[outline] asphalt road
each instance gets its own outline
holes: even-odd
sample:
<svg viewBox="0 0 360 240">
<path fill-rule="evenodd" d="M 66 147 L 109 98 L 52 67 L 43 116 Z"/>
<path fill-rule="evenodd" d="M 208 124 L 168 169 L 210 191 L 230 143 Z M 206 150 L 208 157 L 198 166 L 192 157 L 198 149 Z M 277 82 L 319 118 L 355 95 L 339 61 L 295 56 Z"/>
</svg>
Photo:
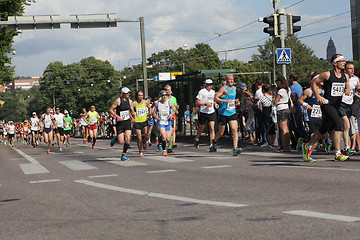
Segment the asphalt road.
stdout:
<svg viewBox="0 0 360 240">
<path fill-rule="evenodd" d="M 360 174 L 360 156 L 355 156 L 347 162 L 333 162 L 333 155 L 325 155 L 315 152 L 317 163 L 304 163 L 300 155 L 295 152 L 288 154 L 273 153 L 275 149 L 244 145 L 244 153 L 233 158 L 229 144 L 230 140 L 223 137 L 217 153 L 209 153 L 203 137 L 201 146 L 196 150 L 188 139 L 180 139 L 174 154 L 163 158 L 153 145 L 140 159 L 134 140 L 128 154 L 131 161 L 120 161 L 122 146 L 116 145 L 111 149 L 108 140 L 97 140 L 97 149 L 93 150 L 89 144 L 83 144 L 80 139 L 71 139 L 72 145 L 61 152 L 53 147 L 53 154 L 47 156 L 45 145 L 35 149 L 17 142 L 14 148 L 0 144 L 0 239 L 338 239 L 360 239 L 360 196 L 359 192 Z"/>
</svg>

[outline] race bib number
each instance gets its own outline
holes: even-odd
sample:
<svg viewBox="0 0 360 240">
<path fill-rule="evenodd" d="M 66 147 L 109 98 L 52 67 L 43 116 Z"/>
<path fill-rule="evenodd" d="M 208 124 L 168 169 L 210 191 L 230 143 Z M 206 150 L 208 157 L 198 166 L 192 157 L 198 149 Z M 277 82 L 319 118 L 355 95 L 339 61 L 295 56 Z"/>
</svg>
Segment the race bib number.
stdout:
<svg viewBox="0 0 360 240">
<path fill-rule="evenodd" d="M 322 112 L 320 106 L 321 105 L 313 105 L 312 107 L 311 114 L 310 116 L 314 118 L 321 118 L 322 116 Z"/>
<path fill-rule="evenodd" d="M 212 103 L 214 101 L 214 97 L 210 96 L 207 97 L 207 102 L 210 103 Z"/>
<path fill-rule="evenodd" d="M 125 110 L 127 111 L 120 111 L 120 116 L 123 120 L 127 120 L 130 119 L 130 115 L 129 110 Z"/>
<path fill-rule="evenodd" d="M 90 119 L 90 123 L 96 123 L 97 122 L 97 118 L 95 117 L 91 117 Z"/>
<path fill-rule="evenodd" d="M 66 127 L 65 125 L 66 128 L 70 127 L 70 122 L 66 122 Z"/>
<path fill-rule="evenodd" d="M 137 108 L 136 111 L 137 117 L 142 117 L 146 116 L 147 111 L 145 110 L 148 108 Z"/>
<path fill-rule="evenodd" d="M 332 83 L 331 92 L 331 96 L 336 97 L 338 97 L 343 96 L 345 88 L 345 83 L 334 83 L 336 82 Z"/>
<path fill-rule="evenodd" d="M 235 108 L 235 100 L 233 100 L 229 103 L 227 103 L 227 110 L 234 110 Z"/>
<path fill-rule="evenodd" d="M 28 131 L 28 127 L 24 127 L 23 129 L 24 131 Z"/>
</svg>

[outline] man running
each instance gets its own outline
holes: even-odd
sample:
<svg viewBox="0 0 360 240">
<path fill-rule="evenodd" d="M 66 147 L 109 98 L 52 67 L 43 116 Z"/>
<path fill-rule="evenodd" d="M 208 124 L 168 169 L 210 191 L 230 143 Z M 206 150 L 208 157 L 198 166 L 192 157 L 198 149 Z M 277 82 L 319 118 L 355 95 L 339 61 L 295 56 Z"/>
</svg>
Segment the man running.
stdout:
<svg viewBox="0 0 360 240">
<path fill-rule="evenodd" d="M 173 153 L 172 148 L 176 148 L 176 133 L 177 119 L 176 114 L 178 114 L 179 105 L 178 105 L 176 97 L 175 98 L 172 94 L 172 90 L 170 85 L 166 85 L 164 88 L 166 92 L 167 93 L 166 98 L 172 102 L 175 108 L 175 112 L 172 118 L 172 133 L 170 143 L 169 141 L 168 153 Z"/>
<path fill-rule="evenodd" d="M 50 150 L 52 145 L 53 137 L 53 130 L 55 126 L 56 123 L 54 117 L 51 112 L 51 108 L 49 105 L 46 109 L 46 113 L 44 113 L 41 117 L 40 122 L 43 122 L 44 127 L 43 130 L 44 140 L 48 145 L 48 149 L 47 154 L 51 154 Z"/>
<path fill-rule="evenodd" d="M 85 108 L 83 108 L 82 111 L 82 113 L 80 113 L 80 123 L 82 132 L 83 142 L 83 143 L 87 143 L 88 133 L 88 124 L 86 122 L 84 117 L 86 116 L 87 112 Z"/>
<path fill-rule="evenodd" d="M 210 152 L 214 150 L 211 146 L 213 138 L 214 140 L 215 134 L 215 127 L 216 115 L 214 107 L 215 102 L 214 101 L 215 92 L 212 88 L 213 84 L 213 82 L 210 78 L 205 81 L 205 87 L 199 91 L 198 95 L 196 97 L 196 105 L 200 107 L 200 113 L 198 123 L 199 121 L 199 126 L 196 134 L 194 146 L 198 149 L 199 143 L 199 139 L 205 127 L 206 121 L 208 124 L 209 128 Z"/>
<path fill-rule="evenodd" d="M 172 102 L 166 98 L 167 93 L 165 90 L 161 90 L 159 96 L 161 100 L 159 100 L 155 103 L 154 116 L 157 121 L 158 126 L 160 130 L 160 133 L 162 141 L 163 156 L 167 156 L 166 146 L 166 142 L 167 140 L 170 145 L 171 141 L 172 130 L 173 122 L 172 124 L 173 119 L 174 118 L 172 118 L 175 113 L 176 108 Z"/>
<path fill-rule="evenodd" d="M 89 112 L 87 112 L 84 118 L 86 123 L 89 125 L 89 133 L 92 145 L 92 149 L 95 149 L 96 140 L 98 129 L 98 124 L 100 117 L 98 113 L 94 110 L 96 109 L 94 105 L 92 105 Z"/>
<path fill-rule="evenodd" d="M 24 141 L 23 143 L 27 145 L 28 144 L 30 143 L 29 140 L 30 135 L 29 131 L 30 131 L 28 120 L 26 120 L 28 119 L 24 120 L 24 124 L 22 125 L 23 141 Z"/>
<path fill-rule="evenodd" d="M 233 141 L 233 156 L 236 156 L 242 152 L 242 149 L 238 147 L 238 125 L 236 109 L 236 105 L 240 104 L 238 99 L 236 99 L 236 87 L 232 85 L 234 84 L 234 79 L 232 74 L 228 74 L 226 77 L 226 84 L 222 86 L 219 90 L 215 95 L 215 101 L 219 103 L 219 130 L 216 134 L 212 142 L 212 149 L 215 153 L 217 150 L 217 142 L 219 138 L 223 135 L 227 122 L 229 125 L 232 133 Z"/>
<path fill-rule="evenodd" d="M 35 148 L 38 144 L 38 139 L 39 127 L 39 119 L 35 111 L 34 113 L 33 111 L 32 116 L 30 119 L 30 128 L 32 136 L 32 142 L 31 142 L 33 147 Z"/>
<path fill-rule="evenodd" d="M 58 147 L 60 152 L 62 151 L 61 145 L 61 141 L 62 143 L 64 139 L 64 131 L 65 123 L 66 123 L 64 114 L 60 113 L 60 108 L 58 107 L 56 107 L 54 116 L 56 123 L 55 129 L 55 133 L 57 140 Z"/>
<path fill-rule="evenodd" d="M 68 148 L 70 145 L 70 135 L 72 127 L 73 121 L 72 117 L 70 116 L 68 111 L 66 109 L 64 112 L 65 116 L 65 120 L 66 124 L 65 125 L 64 130 L 66 145 Z"/>
<path fill-rule="evenodd" d="M 146 150 L 147 146 L 147 126 L 148 117 L 151 113 L 151 109 L 150 108 L 149 103 L 144 100 L 144 95 L 143 91 L 140 90 L 136 92 L 135 97 L 136 101 L 132 102 L 132 107 L 134 110 L 135 121 L 133 125 L 136 131 L 137 139 L 137 144 L 139 151 L 139 156 L 143 158 L 143 149 Z M 144 139 L 142 139 L 142 134 L 144 134 Z"/>
<path fill-rule="evenodd" d="M 15 129 L 15 124 L 14 126 L 13 121 L 10 121 L 8 126 L 7 127 L 8 137 L 9 141 L 9 145 L 13 147 L 14 147 L 14 143 Z"/>
<path fill-rule="evenodd" d="M 345 60 L 343 56 L 339 54 L 334 54 L 331 59 L 333 66 L 333 70 L 321 73 L 318 77 L 315 78 L 311 84 L 312 89 L 316 96 L 318 102 L 321 106 L 321 110 L 323 114 L 323 121 L 319 131 L 314 134 L 309 143 L 305 143 L 302 145 L 303 153 L 303 157 L 305 161 L 312 161 L 311 154 L 320 139 L 329 129 L 334 128 L 333 143 L 335 150 L 335 161 L 346 161 L 349 157 L 342 154 L 340 150 L 341 136 L 343 129 L 342 122 L 340 116 L 340 107 L 343 94 L 350 95 L 349 78 L 343 71 L 345 68 Z M 324 94 L 323 98 L 320 94 L 319 87 L 320 83 L 323 83 Z"/>
<path fill-rule="evenodd" d="M 123 144 L 123 151 L 121 157 L 121 161 L 126 161 L 130 160 L 126 157 L 126 153 L 129 148 L 131 137 L 131 122 L 134 122 L 134 119 L 131 113 L 135 112 L 134 111 L 132 106 L 133 104 L 129 97 L 130 95 L 130 89 L 124 86 L 121 90 L 122 96 L 116 99 L 113 104 L 110 108 L 109 111 L 112 115 L 116 117 L 117 121 L 116 126 L 117 134 L 110 143 L 110 146 L 114 146 L 117 140 L 119 144 Z"/>
</svg>

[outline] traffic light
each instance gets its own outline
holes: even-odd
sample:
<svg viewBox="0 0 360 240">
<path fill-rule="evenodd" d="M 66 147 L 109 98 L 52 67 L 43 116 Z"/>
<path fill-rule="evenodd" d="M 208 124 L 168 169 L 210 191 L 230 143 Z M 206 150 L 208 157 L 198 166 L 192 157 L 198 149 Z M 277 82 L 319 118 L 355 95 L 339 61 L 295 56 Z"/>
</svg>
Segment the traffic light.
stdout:
<svg viewBox="0 0 360 240">
<path fill-rule="evenodd" d="M 265 17 L 264 16 L 263 22 L 269 24 L 269 27 L 264 28 L 263 31 L 271 36 L 279 37 L 278 24 L 278 14 L 272 14 L 271 16 Z"/>
<path fill-rule="evenodd" d="M 301 16 L 294 16 L 291 14 L 287 14 L 287 35 L 290 36 L 299 31 L 301 31 L 301 26 L 293 26 L 293 24 L 300 21 L 301 20 Z"/>
</svg>

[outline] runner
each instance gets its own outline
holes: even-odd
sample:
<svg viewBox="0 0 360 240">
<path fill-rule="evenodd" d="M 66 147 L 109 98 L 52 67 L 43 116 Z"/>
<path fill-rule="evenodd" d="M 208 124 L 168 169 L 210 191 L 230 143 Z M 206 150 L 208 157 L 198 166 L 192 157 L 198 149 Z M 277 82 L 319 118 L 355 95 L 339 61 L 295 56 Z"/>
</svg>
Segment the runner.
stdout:
<svg viewBox="0 0 360 240">
<path fill-rule="evenodd" d="M 116 127 L 117 131 L 117 135 L 111 140 L 110 144 L 111 148 L 116 142 L 116 140 L 119 144 L 123 144 L 123 151 L 121 157 L 121 161 L 126 161 L 130 160 L 126 157 L 126 153 L 129 148 L 131 137 L 131 122 L 135 121 L 131 113 L 135 112 L 132 107 L 133 103 L 129 98 L 130 94 L 130 89 L 124 86 L 121 90 L 122 96 L 116 99 L 113 104 L 110 108 L 109 111 L 112 115 L 116 117 L 117 121 Z"/>
<path fill-rule="evenodd" d="M 139 151 L 139 156 L 143 158 L 143 149 L 146 150 L 147 148 L 147 125 L 148 117 L 151 113 L 151 109 L 150 108 L 149 103 L 143 100 L 144 96 L 144 92 L 140 90 L 136 92 L 135 97 L 136 101 L 132 102 L 132 107 L 134 110 L 135 122 L 133 125 L 136 130 L 137 140 L 137 144 Z M 144 134 L 144 139 L 142 138 L 142 134 Z"/>
<path fill-rule="evenodd" d="M 202 133 L 205 127 L 206 122 L 207 122 L 209 129 L 209 140 L 210 152 L 214 151 L 212 150 L 214 149 L 210 146 L 215 136 L 215 127 L 216 115 L 214 106 L 215 104 L 214 100 L 215 92 L 212 88 L 213 86 L 213 82 L 210 78 L 205 81 L 205 87 L 199 91 L 197 96 L 196 97 L 196 105 L 200 107 L 199 120 L 199 126 L 196 135 L 194 144 L 195 148 L 198 148 L 199 144 L 199 140 Z M 189 112 L 189 122 L 190 120 L 190 110 Z"/>
<path fill-rule="evenodd" d="M 30 119 L 30 128 L 32 137 L 31 141 L 32 139 L 31 143 L 34 148 L 38 145 L 38 141 L 39 125 L 39 118 L 37 116 L 36 112 L 34 112 L 33 111 L 32 116 Z"/>
<path fill-rule="evenodd" d="M 22 126 L 23 142 L 23 143 L 27 145 L 30 144 L 30 134 L 29 130 L 30 132 L 30 128 L 27 118 L 24 122 L 24 124 Z"/>
<path fill-rule="evenodd" d="M 48 147 L 47 154 L 51 154 L 50 150 L 52 145 L 53 137 L 53 130 L 55 126 L 56 123 L 54 117 L 51 113 L 51 108 L 49 105 L 46 109 L 46 113 L 44 113 L 41 117 L 40 121 L 43 122 L 44 127 L 43 130 L 44 138 L 44 142 L 48 144 Z"/>
<path fill-rule="evenodd" d="M 85 108 L 83 108 L 82 111 L 82 113 L 80 113 L 80 119 L 81 117 L 80 122 L 82 132 L 83 142 L 83 143 L 87 143 L 88 133 L 88 124 L 86 122 L 84 117 L 86 116 L 87 112 Z"/>
<path fill-rule="evenodd" d="M 60 152 L 62 151 L 61 144 L 64 140 L 64 131 L 65 123 L 66 123 L 64 114 L 60 113 L 60 108 L 58 107 L 56 107 L 54 116 L 56 123 L 55 129 L 55 133 L 57 140 L 58 147 Z"/>
<path fill-rule="evenodd" d="M 172 124 L 173 119 L 174 118 L 172 118 L 175 113 L 176 109 L 174 105 L 171 101 L 166 98 L 167 93 L 165 90 L 161 90 L 159 96 L 161 100 L 156 101 L 155 104 L 156 108 L 155 106 L 154 116 L 157 121 L 158 126 L 160 130 L 160 133 L 162 141 L 162 147 L 163 151 L 162 155 L 167 156 L 166 146 L 166 142 L 167 140 L 170 145 L 171 141 L 172 131 L 173 122 Z"/>
<path fill-rule="evenodd" d="M 176 142 L 176 132 L 177 122 L 177 118 L 176 114 L 178 114 L 179 105 L 178 105 L 176 97 L 172 96 L 172 90 L 170 85 L 166 85 L 164 88 L 167 94 L 166 98 L 172 102 L 175 108 L 175 112 L 172 118 L 172 133 L 171 140 L 170 140 L 168 148 L 167 153 L 173 153 L 172 148 L 176 148 L 177 147 Z"/>
<path fill-rule="evenodd" d="M 219 130 L 216 134 L 212 142 L 212 149 L 215 153 L 217 150 L 217 142 L 223 134 L 225 130 L 226 124 L 228 123 L 232 132 L 233 144 L 233 156 L 236 156 L 242 152 L 242 148 L 238 148 L 238 130 L 237 132 L 238 124 L 236 112 L 236 105 L 240 104 L 238 99 L 236 99 L 236 87 L 232 85 L 234 84 L 234 79 L 232 74 L 228 74 L 226 77 L 226 84 L 222 86 L 219 90 L 215 95 L 215 101 L 219 103 Z"/>
<path fill-rule="evenodd" d="M 16 135 L 16 141 L 18 142 L 22 142 L 21 130 L 21 126 L 18 122 L 15 127 Z"/>
<path fill-rule="evenodd" d="M 14 143 L 15 129 L 15 124 L 14 126 L 13 121 L 10 121 L 8 126 L 7 127 L 8 134 L 9 144 L 10 146 L 14 147 Z"/>
<path fill-rule="evenodd" d="M 70 147 L 70 135 L 73 123 L 73 120 L 71 116 L 69 116 L 69 112 L 66 110 L 64 111 L 66 124 L 65 125 L 64 130 L 66 145 L 66 147 Z"/>
<path fill-rule="evenodd" d="M 147 122 L 147 129 L 146 138 L 148 139 L 147 144 L 149 146 L 151 146 L 152 145 L 151 140 L 151 136 L 154 125 L 154 120 L 152 112 L 153 110 L 153 105 L 151 97 L 146 97 L 146 99 L 145 99 L 147 103 L 145 103 L 149 106 L 148 110 L 152 110 L 149 112 L 147 112 L 149 120 Z M 151 115 L 150 113 L 151 111 Z"/>
<path fill-rule="evenodd" d="M 87 112 L 84 118 L 85 122 L 90 126 L 89 129 L 89 134 L 91 141 L 92 145 L 92 149 L 95 149 L 96 140 L 98 129 L 98 122 L 100 118 L 99 114 L 95 111 L 95 107 L 96 106 L 92 105 L 89 112 Z"/>
<path fill-rule="evenodd" d="M 316 146 L 322 135 L 326 133 L 329 129 L 334 128 L 333 143 L 335 150 L 335 161 L 346 161 L 349 157 L 342 154 L 340 150 L 341 136 L 343 130 L 343 126 L 340 117 L 340 106 L 343 94 L 350 95 L 349 78 L 343 71 L 345 68 L 345 60 L 343 56 L 339 54 L 332 55 L 331 61 L 333 65 L 333 70 L 321 73 L 318 77 L 315 78 L 311 84 L 312 89 L 316 96 L 318 103 L 320 104 L 323 115 L 323 122 L 318 132 L 314 134 L 309 143 L 302 145 L 303 153 L 303 157 L 305 161 L 312 161 L 310 157 L 313 150 Z M 319 91 L 319 84 L 323 81 L 324 89 L 324 97 L 320 96 Z"/>
</svg>

